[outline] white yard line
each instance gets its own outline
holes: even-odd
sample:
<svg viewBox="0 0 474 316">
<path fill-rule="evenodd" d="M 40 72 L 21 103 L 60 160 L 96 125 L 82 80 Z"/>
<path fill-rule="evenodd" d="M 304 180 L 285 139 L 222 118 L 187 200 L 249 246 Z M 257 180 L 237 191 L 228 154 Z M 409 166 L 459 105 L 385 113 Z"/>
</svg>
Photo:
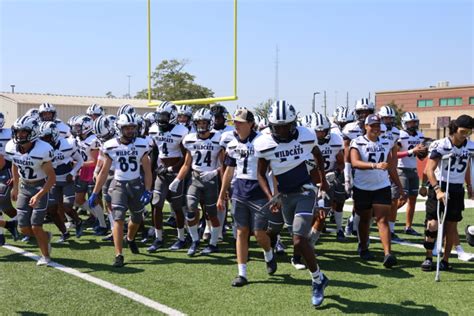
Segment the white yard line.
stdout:
<svg viewBox="0 0 474 316">
<path fill-rule="evenodd" d="M 186 315 L 186 314 L 162 304 L 152 300 L 148 298 L 126 289 L 115 285 L 111 283 L 84 273 L 72 268 L 70 268 L 55 262 L 51 262 L 50 266 L 61 271 L 72 275 L 84 280 L 92 283 L 121 295 L 129 298 L 137 302 L 162 313 L 169 315 L 181 315 Z M 17 247 L 9 245 L 5 245 L 2 247 L 36 261 L 40 260 L 40 256 L 34 254 Z"/>
</svg>

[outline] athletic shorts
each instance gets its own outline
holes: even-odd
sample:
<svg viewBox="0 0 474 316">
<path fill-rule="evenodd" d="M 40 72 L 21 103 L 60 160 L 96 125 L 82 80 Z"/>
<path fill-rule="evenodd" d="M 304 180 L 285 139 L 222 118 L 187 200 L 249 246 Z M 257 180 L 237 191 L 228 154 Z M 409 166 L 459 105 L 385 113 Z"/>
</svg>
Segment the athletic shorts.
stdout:
<svg viewBox="0 0 474 316">
<path fill-rule="evenodd" d="M 115 221 L 125 220 L 127 209 L 130 210 L 131 216 L 130 217 L 133 223 L 141 223 L 143 218 L 142 216 L 145 206 L 139 201 L 145 189 L 143 184 L 140 178 L 128 181 L 124 181 L 114 180 L 113 182 L 111 197 L 112 213 Z"/>
<path fill-rule="evenodd" d="M 280 212 L 276 213 L 278 216 L 271 212 L 269 208 L 267 207 L 263 209 L 261 208 L 267 203 L 267 199 L 262 199 L 251 201 L 245 200 L 241 200 L 237 198 L 232 198 L 232 206 L 231 213 L 237 228 L 248 227 L 251 231 L 260 230 L 267 230 L 269 225 L 270 220 L 270 225 L 273 223 L 278 223 L 280 226 L 280 230 L 283 225 L 283 221 L 282 216 Z"/>
<path fill-rule="evenodd" d="M 175 212 L 182 212 L 182 207 L 184 191 L 184 181 L 181 181 L 176 192 L 169 191 L 169 186 L 172 181 L 176 178 L 176 174 L 167 174 L 165 175 L 157 175 L 154 185 L 153 196 L 152 201 L 152 205 L 158 208 L 158 210 L 162 210 L 166 199 L 170 203 L 171 209 Z"/>
<path fill-rule="evenodd" d="M 316 193 L 312 190 L 302 190 L 299 192 L 283 194 L 281 196 L 282 209 L 281 209 L 284 220 L 288 228 L 291 233 L 299 236 L 308 237 L 311 231 L 313 216 L 313 210 L 316 204 Z"/>
<path fill-rule="evenodd" d="M 11 174 L 10 169 L 5 169 L 0 171 L 0 211 L 10 209 L 12 208 L 12 206 L 10 194 L 12 186 L 11 185 L 7 185 L 7 183 L 11 178 Z"/>
<path fill-rule="evenodd" d="M 347 197 L 345 190 L 344 181 L 344 177 L 343 173 L 339 172 L 331 172 L 326 175 L 326 179 L 328 182 L 329 187 L 329 191 L 325 193 L 329 194 L 330 200 L 330 201 L 334 201 L 340 204 L 340 203 L 344 203 Z M 326 208 L 332 206 L 330 205 L 326 205 L 326 201 L 325 203 Z"/>
<path fill-rule="evenodd" d="M 103 196 L 105 201 L 109 203 L 111 202 L 111 197 L 110 192 L 109 190 L 112 184 L 112 182 L 114 178 L 114 172 L 110 170 L 106 180 L 102 188 L 102 196 Z"/>
<path fill-rule="evenodd" d="M 18 197 L 17 200 L 16 205 L 18 217 L 17 218 L 19 227 L 24 227 L 39 226 L 43 225 L 44 220 L 46 213 L 48 205 L 48 193 L 43 196 L 37 203 L 37 205 L 33 208 L 29 206 L 30 199 L 41 190 L 45 183 L 45 180 L 41 180 L 34 182 L 28 183 L 24 181 L 20 180 Z"/>
<path fill-rule="evenodd" d="M 202 201 L 204 205 L 205 211 L 208 215 L 212 217 L 217 216 L 217 209 L 216 205 L 219 192 L 219 179 L 218 175 L 209 181 L 204 182 L 204 181 L 200 179 L 198 172 L 194 171 L 192 173 L 192 179 L 189 187 L 187 191 L 187 205 L 190 211 L 194 211 L 198 209 L 201 201 Z"/>
<path fill-rule="evenodd" d="M 91 194 L 94 187 L 94 183 L 93 181 L 89 182 L 85 182 L 85 181 L 79 179 L 79 177 L 76 177 L 75 184 L 75 192 L 78 193 L 84 193 Z"/>
<path fill-rule="evenodd" d="M 391 182 L 391 196 L 392 200 L 398 200 L 400 197 L 399 189 L 397 185 L 393 182 Z"/>
<path fill-rule="evenodd" d="M 75 186 L 73 182 L 67 183 L 69 182 L 57 182 L 51 189 L 49 193 L 49 200 L 48 202 L 49 206 L 56 205 L 61 201 L 65 204 L 74 205 L 75 193 Z"/>
<path fill-rule="evenodd" d="M 357 188 L 358 187 L 353 187 L 353 194 L 354 208 L 357 213 L 368 210 L 372 209 L 373 204 L 391 205 L 391 190 L 389 185 L 387 187 L 372 191 L 365 190 Z"/>
<path fill-rule="evenodd" d="M 397 170 L 400 181 L 402 185 L 403 189 L 408 195 L 409 196 L 416 196 L 418 195 L 419 185 L 419 179 L 417 171 L 417 169 L 407 168 L 398 168 Z"/>
<path fill-rule="evenodd" d="M 446 216 L 445 220 L 452 222 L 459 222 L 463 220 L 462 212 L 465 208 L 464 201 L 464 189 L 461 190 L 450 191 L 448 197 L 448 203 Z M 431 185 L 428 189 L 428 196 L 426 202 L 426 220 L 438 220 L 437 211 L 438 200 L 436 198 L 436 194 Z M 440 211 L 444 211 L 444 203 L 440 201 Z M 443 190 L 446 186 L 442 186 Z"/>
</svg>

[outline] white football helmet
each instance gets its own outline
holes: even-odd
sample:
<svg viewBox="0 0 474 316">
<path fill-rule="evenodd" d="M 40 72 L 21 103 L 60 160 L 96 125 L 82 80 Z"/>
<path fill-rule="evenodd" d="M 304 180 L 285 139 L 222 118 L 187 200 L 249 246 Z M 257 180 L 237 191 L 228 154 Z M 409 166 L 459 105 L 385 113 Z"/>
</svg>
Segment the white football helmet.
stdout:
<svg viewBox="0 0 474 316">
<path fill-rule="evenodd" d="M 56 123 L 49 121 L 45 121 L 47 122 L 42 122 L 40 125 L 40 136 L 42 140 L 46 141 L 52 145 L 56 145 L 59 139 L 60 135 L 60 133 Z"/>
<path fill-rule="evenodd" d="M 291 141 L 296 134 L 297 126 L 297 114 L 295 108 L 285 100 L 278 100 L 273 103 L 270 107 L 269 111 L 268 120 L 272 135 L 275 139 L 282 142 Z M 277 126 L 283 126 L 288 124 L 288 135 L 281 135 L 277 130 Z"/>
<path fill-rule="evenodd" d="M 304 115 L 306 116 L 301 117 L 299 121 L 301 122 L 301 126 L 308 127 L 308 128 L 311 127 L 312 117 L 313 112 L 312 114 Z"/>
<path fill-rule="evenodd" d="M 116 122 L 115 121 L 117 135 L 122 139 L 124 139 L 130 142 L 134 140 L 138 135 L 138 125 L 137 116 L 132 114 L 121 114 L 118 118 Z M 123 129 L 123 128 L 127 126 L 133 126 L 135 127 L 135 131 L 132 135 L 128 135 L 124 134 Z"/>
<path fill-rule="evenodd" d="M 102 115 L 97 118 L 94 122 L 94 126 L 93 130 L 98 139 L 103 143 L 108 140 L 112 138 L 115 134 L 115 125 L 114 127 L 115 120 L 113 120 L 111 115 Z"/>
<path fill-rule="evenodd" d="M 135 109 L 132 105 L 128 104 L 125 104 L 120 106 L 117 112 L 117 117 L 120 117 L 121 114 L 134 114 L 136 113 Z"/>
<path fill-rule="evenodd" d="M 322 132 L 322 131 L 326 132 L 325 136 L 324 137 L 320 139 L 318 137 L 318 141 L 320 141 L 320 142 L 329 140 L 331 136 L 330 134 L 331 124 L 328 118 L 322 114 L 320 113 L 314 113 L 312 114 L 311 115 L 311 128 L 316 132 Z"/>
<path fill-rule="evenodd" d="M 177 119 L 178 113 L 176 105 L 171 102 L 167 101 L 163 101 L 157 108 L 156 115 L 156 119 L 159 127 L 167 129 L 166 128 L 170 125 L 172 125 L 177 123 Z"/>
<path fill-rule="evenodd" d="M 86 111 L 86 114 L 90 116 L 95 115 L 100 116 L 105 114 L 103 107 L 98 104 L 91 104 Z"/>
<path fill-rule="evenodd" d="M 5 121 L 4 116 L 4 115 L 1 111 L 0 113 L 0 128 L 1 130 L 4 126 Z"/>
<path fill-rule="evenodd" d="M 55 106 L 49 103 L 42 103 L 39 107 L 38 111 L 40 119 L 43 120 L 42 115 L 44 113 L 53 113 L 52 120 L 53 121 L 56 119 L 57 113 Z"/>
<path fill-rule="evenodd" d="M 32 117 L 24 115 L 26 116 L 18 118 L 14 123 L 12 127 L 13 141 L 16 144 L 23 144 L 36 141 L 40 135 L 40 129 L 39 125 L 38 120 Z M 28 133 L 26 137 L 22 137 L 17 134 L 21 131 L 27 131 Z"/>
<path fill-rule="evenodd" d="M 370 102 L 368 98 L 362 98 L 358 100 L 357 101 L 355 107 L 355 116 L 358 121 L 363 122 L 365 121 L 365 119 L 368 115 L 360 113 L 363 111 L 369 111 L 369 114 L 373 114 L 375 110 L 375 106 L 374 103 Z"/>
<path fill-rule="evenodd" d="M 396 113 L 394 109 L 391 107 L 387 105 L 383 106 L 382 106 L 378 113 L 379 116 L 384 124 L 387 128 L 389 130 L 391 130 L 395 124 Z"/>
<path fill-rule="evenodd" d="M 406 130 L 410 132 L 415 132 L 417 129 L 418 131 L 419 119 L 415 112 L 405 112 L 401 118 L 401 121 L 403 129 Z M 408 128 L 407 125 L 408 121 L 409 123 L 411 121 L 415 121 L 417 122 L 416 126 Z"/>
<path fill-rule="evenodd" d="M 193 117 L 193 121 L 196 127 L 197 132 L 200 133 L 204 133 L 213 129 L 214 121 L 214 116 L 209 109 L 203 108 L 200 109 L 194 113 Z M 202 128 L 198 126 L 198 121 L 207 121 L 208 123 L 206 128 Z"/>
<path fill-rule="evenodd" d="M 74 124 L 71 130 L 75 129 L 74 130 L 75 135 L 82 137 L 84 137 L 91 133 L 93 130 L 93 122 L 91 118 L 89 116 L 85 115 L 78 115 L 74 121 Z"/>
</svg>

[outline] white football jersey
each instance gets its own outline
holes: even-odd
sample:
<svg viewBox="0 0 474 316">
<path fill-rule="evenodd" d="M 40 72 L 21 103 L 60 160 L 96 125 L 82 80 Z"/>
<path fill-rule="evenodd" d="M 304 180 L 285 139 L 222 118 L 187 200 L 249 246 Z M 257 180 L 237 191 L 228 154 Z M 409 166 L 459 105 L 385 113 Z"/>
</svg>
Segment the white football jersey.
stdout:
<svg viewBox="0 0 474 316">
<path fill-rule="evenodd" d="M 240 141 L 236 136 L 228 143 L 226 151 L 227 155 L 232 158 L 236 160 L 236 170 L 235 174 L 236 178 L 240 179 L 257 180 L 257 171 L 258 159 L 255 154 L 254 144 L 260 133 L 256 132 L 252 132 L 248 138 L 244 142 Z"/>
<path fill-rule="evenodd" d="M 183 141 L 183 145 L 190 153 L 192 157 L 192 170 L 200 172 L 205 172 L 215 170 L 218 168 L 218 157 L 221 150 L 220 141 L 221 133 L 211 133 L 210 137 L 206 139 L 199 138 L 197 133 L 193 133 L 185 136 Z"/>
<path fill-rule="evenodd" d="M 438 158 L 453 152 L 451 159 L 451 163 L 449 179 L 449 183 L 463 184 L 465 181 L 465 174 L 469 163 L 471 155 L 474 155 L 474 142 L 467 140 L 461 147 L 457 147 L 452 144 L 450 139 L 448 137 L 432 142 L 429 149 L 429 155 L 430 159 L 434 158 Z M 447 182 L 447 175 L 449 160 L 443 160 L 443 167 L 440 171 L 440 162 L 435 172 L 436 177 L 439 182 L 441 177 L 442 182 Z"/>
<path fill-rule="evenodd" d="M 153 125 L 150 129 L 150 136 L 152 137 L 154 145 L 158 147 L 159 155 L 159 159 L 167 158 L 182 157 L 181 144 L 184 138 L 188 134 L 188 130 L 185 126 L 177 124 L 170 131 L 166 132 L 160 132 L 157 125 Z"/>
<path fill-rule="evenodd" d="M 52 160 L 53 168 L 55 169 L 56 177 L 56 181 L 66 181 L 66 176 L 74 170 L 73 175 L 75 175 L 83 163 L 83 159 L 81 154 L 78 150 L 76 146 L 72 144 L 68 139 L 60 137 L 56 146 L 53 146 L 54 155 Z M 76 163 L 74 166 L 74 161 Z"/>
<path fill-rule="evenodd" d="M 58 119 L 57 119 L 54 121 L 59 131 L 61 137 L 67 137 L 71 136 L 70 130 L 69 126 L 60 120 Z"/>
<path fill-rule="evenodd" d="M 230 131 L 227 131 L 222 133 L 220 141 L 220 145 L 225 149 L 226 149 L 228 145 L 232 140 L 236 138 L 236 134 L 234 130 Z"/>
<path fill-rule="evenodd" d="M 333 123 L 330 130 L 332 134 L 333 133 L 334 133 L 341 137 L 341 139 L 343 138 L 343 134 L 341 130 L 338 125 L 337 125 Z M 334 125 L 336 126 L 333 126 Z"/>
<path fill-rule="evenodd" d="M 234 127 L 229 125 L 225 125 L 225 127 L 221 130 L 216 130 L 214 127 L 211 132 L 216 133 L 220 133 L 222 134 L 226 132 L 233 131 L 236 129 Z"/>
<path fill-rule="evenodd" d="M 374 163 L 387 162 L 387 159 L 393 147 L 393 142 L 388 139 L 379 137 L 376 142 L 373 142 L 364 136 L 360 136 L 351 141 L 350 148 L 354 148 L 358 150 L 362 161 Z M 360 189 L 371 191 L 373 191 L 390 186 L 389 174 L 387 170 L 375 169 L 368 169 L 364 170 L 353 168 L 354 172 L 353 180 L 354 182 L 354 186 Z"/>
<path fill-rule="evenodd" d="M 78 148 L 83 157 L 84 162 L 93 160 L 92 159 L 91 150 L 100 149 L 100 142 L 96 136 L 95 134 L 90 134 L 86 139 L 82 140 L 78 136 L 76 139 Z"/>
<path fill-rule="evenodd" d="M 12 138 L 12 133 L 10 128 L 4 128 L 0 129 L 0 156 L 3 156 L 5 160 L 10 161 L 11 161 L 11 157 L 10 156 L 5 154 L 5 149 L 7 142 L 9 142 Z"/>
<path fill-rule="evenodd" d="M 255 153 L 258 158 L 262 158 L 268 161 L 273 172 L 277 179 L 279 189 L 283 192 L 290 192 L 304 184 L 310 182 L 309 174 L 306 165 L 306 161 L 312 157 L 312 151 L 316 144 L 316 135 L 305 127 L 297 126 L 297 137 L 289 142 L 285 143 L 276 141 L 271 134 L 262 135 L 256 139 L 254 145 Z"/>
<path fill-rule="evenodd" d="M 7 155 L 9 155 L 11 160 L 18 168 L 20 178 L 29 181 L 38 181 L 47 178 L 47 176 L 41 167 L 44 163 L 52 160 L 54 155 L 52 147 L 48 143 L 38 139 L 33 144 L 32 149 L 28 152 L 23 154 L 17 151 L 17 145 L 11 140 L 7 143 L 5 151 Z"/>
<path fill-rule="evenodd" d="M 381 137 L 386 138 L 390 140 L 394 143 L 397 143 L 400 136 L 400 131 L 397 127 L 393 127 L 389 130 L 388 130 L 386 125 L 385 124 L 381 124 Z"/>
<path fill-rule="evenodd" d="M 324 159 L 324 166 L 325 172 L 334 171 L 336 164 L 336 157 L 338 153 L 344 149 L 343 139 L 336 133 L 330 132 L 330 139 L 326 142 L 322 144 L 317 143 L 317 147 L 318 146 Z M 313 161 L 314 164 L 314 158 Z"/>
<path fill-rule="evenodd" d="M 353 122 L 352 122 L 345 125 L 343 130 L 342 132 L 344 141 L 345 140 L 352 140 L 364 134 L 364 131 L 358 123 L 357 121 Z"/>
<path fill-rule="evenodd" d="M 413 136 L 406 132 L 403 129 L 400 133 L 400 137 L 398 140 L 399 151 L 404 152 L 413 149 L 417 145 L 424 142 L 424 136 L 422 132 L 417 131 L 417 133 Z M 417 157 L 413 154 L 411 154 L 406 157 L 402 158 L 398 160 L 398 168 L 417 168 Z"/>
<path fill-rule="evenodd" d="M 148 144 L 145 139 L 137 137 L 134 142 L 127 144 L 122 144 L 117 137 L 105 142 L 103 146 L 103 153 L 111 159 L 114 166 L 114 177 L 116 180 L 123 181 L 133 180 L 140 177 L 140 170 L 141 160 L 144 155 L 148 154 L 149 148 Z"/>
</svg>

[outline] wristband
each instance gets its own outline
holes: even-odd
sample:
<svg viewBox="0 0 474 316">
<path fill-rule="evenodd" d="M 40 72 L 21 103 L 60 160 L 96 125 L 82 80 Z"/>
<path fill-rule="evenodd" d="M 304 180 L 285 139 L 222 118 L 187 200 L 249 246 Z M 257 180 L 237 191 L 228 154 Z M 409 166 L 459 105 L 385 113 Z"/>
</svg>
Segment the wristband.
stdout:
<svg viewBox="0 0 474 316">
<path fill-rule="evenodd" d="M 413 154 L 413 150 L 411 149 L 407 151 L 409 155 L 412 155 Z"/>
</svg>

